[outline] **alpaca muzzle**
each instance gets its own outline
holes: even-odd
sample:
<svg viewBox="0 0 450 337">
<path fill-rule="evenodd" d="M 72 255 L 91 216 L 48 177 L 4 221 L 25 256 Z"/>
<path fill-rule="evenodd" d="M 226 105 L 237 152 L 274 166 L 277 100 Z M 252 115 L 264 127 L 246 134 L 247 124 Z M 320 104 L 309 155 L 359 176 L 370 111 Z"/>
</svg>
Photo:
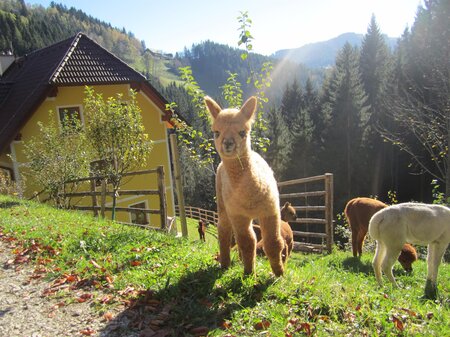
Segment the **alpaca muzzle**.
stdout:
<svg viewBox="0 0 450 337">
<path fill-rule="evenodd" d="M 236 144 L 234 140 L 232 139 L 224 139 L 222 143 L 223 149 L 225 153 L 230 153 L 234 151 L 236 147 Z"/>
</svg>

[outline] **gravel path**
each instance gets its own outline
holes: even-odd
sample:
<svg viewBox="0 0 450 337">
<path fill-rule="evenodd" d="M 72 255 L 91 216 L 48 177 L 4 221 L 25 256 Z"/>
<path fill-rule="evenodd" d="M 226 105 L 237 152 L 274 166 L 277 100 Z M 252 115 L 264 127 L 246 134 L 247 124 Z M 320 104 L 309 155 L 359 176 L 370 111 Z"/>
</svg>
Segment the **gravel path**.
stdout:
<svg viewBox="0 0 450 337">
<path fill-rule="evenodd" d="M 11 244 L 0 239 L 0 336 L 9 337 L 54 337 L 77 336 L 118 337 L 160 337 L 171 336 L 170 331 L 163 329 L 164 321 L 169 315 L 170 308 L 149 307 L 147 303 L 139 302 L 132 307 L 118 304 L 114 306 L 110 305 L 106 308 L 107 313 L 101 314 L 93 309 L 93 300 L 101 298 L 108 295 L 91 289 L 71 290 L 64 286 L 58 287 L 58 292 L 50 296 L 46 295 L 54 285 L 39 277 L 34 265 L 30 263 L 13 263 L 17 257 L 13 254 Z M 83 303 L 78 303 L 78 298 L 84 298 Z"/>
</svg>

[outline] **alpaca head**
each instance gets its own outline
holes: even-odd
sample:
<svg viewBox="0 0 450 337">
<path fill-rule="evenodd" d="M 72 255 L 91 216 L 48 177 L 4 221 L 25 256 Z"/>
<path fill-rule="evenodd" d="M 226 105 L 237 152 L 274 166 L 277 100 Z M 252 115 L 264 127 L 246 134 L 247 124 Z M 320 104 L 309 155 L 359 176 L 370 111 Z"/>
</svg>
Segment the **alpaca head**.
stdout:
<svg viewBox="0 0 450 337">
<path fill-rule="evenodd" d="M 294 207 L 288 202 L 287 201 L 281 209 L 281 218 L 282 220 L 287 222 L 291 221 L 295 221 L 297 218 L 296 211 Z"/>
<path fill-rule="evenodd" d="M 240 109 L 222 109 L 211 97 L 205 96 L 205 103 L 212 117 L 212 130 L 214 134 L 214 140 L 216 149 L 222 159 L 245 157 L 251 150 L 250 136 L 251 126 L 254 120 L 254 114 L 256 110 L 257 100 L 254 96 L 250 97 L 243 105 Z"/>
</svg>

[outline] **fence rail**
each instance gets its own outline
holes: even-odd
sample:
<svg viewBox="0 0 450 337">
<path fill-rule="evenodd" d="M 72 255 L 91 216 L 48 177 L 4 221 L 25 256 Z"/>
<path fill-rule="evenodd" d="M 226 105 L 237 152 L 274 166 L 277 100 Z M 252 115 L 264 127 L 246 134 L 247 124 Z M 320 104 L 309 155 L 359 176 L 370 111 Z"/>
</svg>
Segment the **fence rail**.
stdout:
<svg viewBox="0 0 450 337">
<path fill-rule="evenodd" d="M 291 188 L 297 190 L 303 188 L 310 183 L 319 183 L 321 189 L 311 191 L 288 193 L 280 193 L 280 199 L 285 201 L 289 200 L 292 205 L 295 205 L 298 199 L 305 199 L 310 202 L 313 199 L 322 204 L 318 205 L 306 205 L 293 206 L 295 210 L 301 213 L 307 214 L 311 212 L 321 216 L 313 217 L 309 217 L 302 214 L 296 220 L 291 222 L 294 227 L 293 231 L 294 237 L 294 249 L 299 251 L 318 252 L 325 250 L 331 252 L 333 241 L 333 175 L 328 173 L 323 175 L 292 180 L 278 183 L 280 191 L 284 188 Z M 201 219 L 217 226 L 218 220 L 218 216 L 217 212 L 196 207 L 186 206 L 185 208 L 186 216 L 192 218 L 199 220 Z M 316 225 L 315 230 L 304 230 L 301 225 Z M 307 242 L 303 239 L 320 241 L 319 243 L 315 242 Z M 176 214 L 179 215 L 179 209 L 177 204 L 176 209 Z"/>
<path fill-rule="evenodd" d="M 292 221 L 294 237 L 294 249 L 305 251 L 321 251 L 325 249 L 331 253 L 333 242 L 333 175 L 329 173 L 322 175 L 291 180 L 278 183 L 280 191 L 280 199 L 283 201 L 290 201 L 296 211 L 300 213 L 296 221 Z M 293 189 L 293 192 L 281 193 L 286 188 Z M 305 192 L 296 192 L 303 188 Z M 310 225 L 314 227 L 309 231 Z M 312 213 L 314 217 L 308 216 Z M 314 183 L 314 187 L 309 187 Z M 303 205 L 298 205 L 298 203 L 303 203 Z"/>
<path fill-rule="evenodd" d="M 158 189 L 127 190 L 120 190 L 120 195 L 155 195 L 159 196 L 159 209 L 148 209 L 128 207 L 115 207 L 114 210 L 118 212 L 141 212 L 147 214 L 159 214 L 161 223 L 160 228 L 163 230 L 167 230 L 168 223 L 166 197 L 164 183 L 164 166 L 159 166 L 155 169 L 144 170 L 125 173 L 122 177 L 125 177 L 148 174 L 156 174 Z M 76 205 L 72 206 L 73 209 L 85 211 L 93 211 L 95 216 L 101 215 L 103 218 L 105 215 L 105 211 L 112 211 L 114 207 L 106 207 L 106 196 L 110 197 L 114 196 L 114 191 L 109 191 L 106 183 L 107 177 L 105 176 L 91 176 L 67 181 L 66 184 L 77 184 L 77 183 L 90 181 L 90 191 L 73 192 L 65 193 L 61 196 L 69 198 L 80 197 L 92 197 L 92 206 L 80 205 Z M 100 191 L 97 190 L 96 181 L 101 181 Z M 98 201 L 97 197 L 100 197 L 100 204 Z"/>
</svg>

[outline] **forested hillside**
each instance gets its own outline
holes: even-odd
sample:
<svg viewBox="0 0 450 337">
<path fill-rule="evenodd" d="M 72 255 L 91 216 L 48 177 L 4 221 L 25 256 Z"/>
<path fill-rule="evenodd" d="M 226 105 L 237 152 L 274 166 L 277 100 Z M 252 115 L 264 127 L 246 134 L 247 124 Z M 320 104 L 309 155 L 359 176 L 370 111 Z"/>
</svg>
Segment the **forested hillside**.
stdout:
<svg viewBox="0 0 450 337">
<path fill-rule="evenodd" d="M 69 9 L 63 5 L 52 2 L 48 9 L 38 5 L 32 6 L 26 5 L 24 0 L 1 0 L 0 5 L 0 50 L 8 50 L 12 47 L 16 55 L 22 55 L 36 49 L 44 47 L 74 35 L 81 30 L 106 48 L 127 62 L 133 64 L 139 61 L 145 49 L 145 44 L 136 39 L 131 32 L 127 33 L 125 29 L 119 30 L 106 23 L 87 15 L 83 12 L 74 8 Z"/>
<path fill-rule="evenodd" d="M 360 48 L 347 43 L 339 51 L 333 66 L 320 84 L 311 77 L 311 71 L 304 72 L 306 81 L 300 80 L 296 71 L 294 76 L 284 76 L 280 101 L 276 99 L 270 101 L 264 116 L 267 127 L 264 136 L 270 139 L 270 145 L 263 155 L 269 162 L 279 180 L 297 178 L 332 172 L 335 177 L 335 212 L 342 211 L 347 201 L 356 196 L 377 196 L 388 203 L 388 193 L 397 192 L 397 201 L 418 200 L 428 202 L 441 192 L 443 197 L 450 197 L 450 183 L 448 147 L 450 136 L 448 109 L 450 70 L 448 60 L 450 44 L 449 2 L 444 0 L 433 0 L 418 11 L 415 24 L 400 37 L 397 49 L 390 49 L 374 16 L 369 24 Z M 191 204 L 200 205 L 213 197 L 205 198 L 206 189 L 214 180 L 213 174 L 203 168 L 191 165 L 186 180 L 186 191 Z M 209 43 L 189 51 L 194 53 L 191 64 L 194 70 L 197 62 L 210 65 L 210 77 L 204 80 L 218 82 L 226 76 L 208 62 L 205 50 L 217 48 L 214 43 Z M 194 109 L 189 100 L 180 100 L 183 112 Z M 282 63 L 275 63 L 272 73 L 276 81 Z M 202 133 L 211 137 L 207 126 L 196 125 Z M 172 86 L 170 90 L 181 98 L 181 89 Z M 196 117 L 193 113 L 191 121 L 195 124 Z M 217 95 L 222 90 L 217 86 Z"/>
<path fill-rule="evenodd" d="M 81 30 L 118 56 L 145 74 L 167 99 L 176 103 L 180 114 L 206 138 L 212 138 L 209 127 L 199 116 L 195 105 L 179 78 L 179 67 L 190 66 L 194 77 L 204 93 L 212 96 L 225 106 L 226 100 L 222 92 L 230 73 L 236 74 L 234 78 L 242 87 L 244 99 L 257 92 L 253 81 L 247 82 L 250 74 L 257 75 L 266 62 L 272 62 L 272 84 L 264 93 L 269 100 L 264 113 L 265 127 L 260 137 L 270 139 L 270 145 L 263 154 L 270 164 L 279 180 L 297 178 L 330 172 L 335 175 L 335 210 L 340 212 L 348 199 L 360 195 L 377 195 L 386 202 L 388 191 L 397 191 L 399 201 L 415 200 L 430 201 L 432 197 L 432 179 L 446 197 L 450 196 L 450 183 L 448 147 L 450 136 L 449 110 L 450 66 L 447 59 L 450 54 L 450 3 L 446 0 L 430 0 L 417 12 L 416 21 L 399 40 L 396 49 L 390 49 L 374 16 L 369 24 L 360 47 L 347 43 L 340 49 L 332 67 L 326 71 L 312 70 L 284 59 L 277 60 L 250 53 L 246 61 L 241 60 L 242 50 L 208 41 L 196 44 L 173 57 L 157 57 L 146 48 L 145 44 L 124 29 L 117 29 L 78 10 L 53 3 L 49 8 L 25 5 L 24 0 L 2 0 L 0 4 L 0 50 L 8 50 L 11 44 L 16 54 L 20 55 L 68 37 Z M 214 208 L 214 172 L 190 161 L 189 149 L 183 152 L 186 201 L 193 206 Z"/>
</svg>

